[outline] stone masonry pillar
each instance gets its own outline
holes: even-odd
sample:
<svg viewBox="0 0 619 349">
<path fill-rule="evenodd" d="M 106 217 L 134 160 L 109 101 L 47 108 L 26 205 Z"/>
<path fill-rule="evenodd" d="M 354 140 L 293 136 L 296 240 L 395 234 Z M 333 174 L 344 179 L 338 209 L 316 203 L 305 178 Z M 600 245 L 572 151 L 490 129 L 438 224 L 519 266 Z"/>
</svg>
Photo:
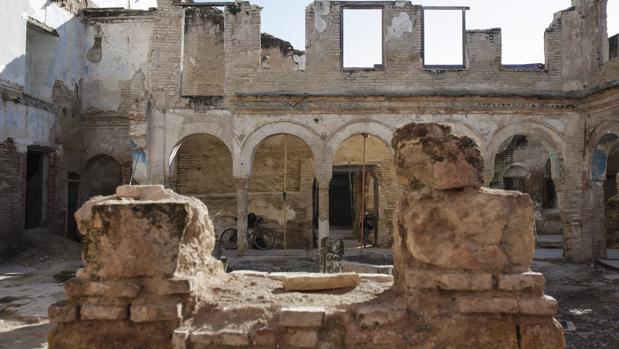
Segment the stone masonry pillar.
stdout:
<svg viewBox="0 0 619 349">
<path fill-rule="evenodd" d="M 241 177 L 236 177 L 234 180 L 236 192 L 237 206 L 237 236 L 238 250 L 240 254 L 244 254 L 248 248 L 247 235 L 247 226 L 248 204 L 249 178 Z"/>
<path fill-rule="evenodd" d="M 604 188 L 604 181 L 592 181 L 592 200 L 593 207 L 591 213 L 592 227 L 591 231 L 592 253 L 593 261 L 607 258 L 607 243 L 606 220 L 606 206 Z"/>
<path fill-rule="evenodd" d="M 318 186 L 319 210 L 319 224 L 318 237 L 319 245 L 324 237 L 329 237 L 330 233 L 329 210 L 329 198 L 330 178 L 317 178 Z"/>
</svg>

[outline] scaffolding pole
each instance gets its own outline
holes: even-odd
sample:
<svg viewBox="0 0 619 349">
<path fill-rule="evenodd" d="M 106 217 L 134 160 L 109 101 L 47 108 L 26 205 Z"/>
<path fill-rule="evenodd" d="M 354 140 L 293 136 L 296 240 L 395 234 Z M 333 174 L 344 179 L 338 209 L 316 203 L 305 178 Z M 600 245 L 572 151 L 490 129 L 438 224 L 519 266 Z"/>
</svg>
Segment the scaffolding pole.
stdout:
<svg viewBox="0 0 619 349">
<path fill-rule="evenodd" d="M 361 194 L 361 208 L 360 219 L 361 223 L 360 228 L 360 235 L 361 239 L 360 240 L 361 244 L 360 253 L 362 254 L 365 247 L 364 238 L 364 231 L 365 209 L 365 193 L 366 171 L 366 143 L 368 134 L 362 134 L 363 138 L 363 148 L 362 171 Z"/>
<path fill-rule="evenodd" d="M 284 241 L 284 255 L 287 256 L 287 175 L 288 167 L 287 169 L 288 155 L 288 136 L 286 133 L 284 136 L 284 176 L 282 192 L 283 198 L 283 213 L 284 223 L 283 227 Z"/>
</svg>

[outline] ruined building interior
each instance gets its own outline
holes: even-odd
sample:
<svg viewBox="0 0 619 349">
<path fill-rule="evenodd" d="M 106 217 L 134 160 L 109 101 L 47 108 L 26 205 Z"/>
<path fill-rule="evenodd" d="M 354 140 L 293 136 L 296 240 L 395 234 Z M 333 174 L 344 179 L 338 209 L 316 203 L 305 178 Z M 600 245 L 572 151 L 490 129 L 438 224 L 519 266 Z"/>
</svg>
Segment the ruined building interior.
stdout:
<svg viewBox="0 0 619 349">
<path fill-rule="evenodd" d="M 115 195 L 120 185 L 160 185 L 206 205 L 214 237 L 228 228 L 237 228 L 239 255 L 254 252 L 247 235 L 249 213 L 254 213 L 275 236 L 274 251 L 292 260 L 296 251 L 317 252 L 324 238 L 344 240 L 346 248 L 359 246 L 366 212 L 376 218 L 368 237 L 371 248 L 394 255 L 396 301 L 387 300 L 388 307 L 417 298 L 417 290 L 403 270 L 421 263 L 415 252 L 402 252 L 401 232 L 412 227 L 398 224 L 402 204 L 422 190 L 404 182 L 393 133 L 412 122 L 448 125 L 455 136 L 472 140 L 479 148 L 481 182 L 474 185 L 528 194 L 532 202 L 534 244 L 564 262 L 587 265 L 619 258 L 619 33 L 608 33 L 607 15 L 618 0 L 571 0 L 571 6 L 548 17 L 548 27 L 543 33 L 545 61 L 532 64 L 503 64 L 501 28 L 471 29 L 466 24 L 467 6 L 427 7 L 408 1 L 307 1 L 305 12 L 305 47 L 294 47 L 284 39 L 262 32 L 262 7 L 246 1 L 200 1 L 24 0 L 10 2 L 0 14 L 0 219 L 0 260 L 11 260 L 27 249 L 30 234 L 45 234 L 88 245 L 74 214 L 93 197 Z M 378 54 L 364 66 L 355 66 L 346 55 L 346 15 L 369 9 L 379 14 Z M 432 11 L 447 11 L 461 18 L 461 58 L 454 62 L 430 62 L 430 44 L 424 34 Z M 272 332 L 310 344 L 326 343 L 345 332 L 331 321 L 349 329 L 349 315 L 327 321 L 328 309 L 320 331 Z M 250 345 L 254 334 L 192 341 L 191 329 L 173 336 L 189 348 Z M 555 313 L 547 298 L 530 306 L 551 307 L 542 313 L 524 312 L 523 339 L 535 332 L 557 335 L 545 321 Z M 473 270 L 496 275 L 529 272 L 514 269 L 510 266 Z M 469 287 L 465 290 L 506 296 L 506 290 Z M 543 296 L 543 280 L 525 295 Z M 56 332 L 55 348 L 71 348 L 57 338 L 69 325 Z M 390 337 L 372 347 L 389 347 L 398 341 Z M 547 348 L 533 339 L 521 348 Z M 363 337 L 347 343 L 341 347 L 363 346 Z M 54 309 L 56 317 L 68 316 L 66 307 Z M 447 344 L 423 338 L 428 348 Z M 84 299 L 66 294 L 83 307 Z M 432 294 L 443 308 L 443 296 Z M 209 246 L 198 252 L 210 254 Z M 190 200 L 192 209 L 201 205 Z"/>
</svg>

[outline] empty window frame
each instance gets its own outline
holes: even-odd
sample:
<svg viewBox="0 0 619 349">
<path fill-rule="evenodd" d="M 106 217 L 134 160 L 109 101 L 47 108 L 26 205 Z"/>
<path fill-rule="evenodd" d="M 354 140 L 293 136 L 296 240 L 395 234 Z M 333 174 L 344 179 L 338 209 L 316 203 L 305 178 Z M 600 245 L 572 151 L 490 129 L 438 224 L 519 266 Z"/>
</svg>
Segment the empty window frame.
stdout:
<svg viewBox="0 0 619 349">
<path fill-rule="evenodd" d="M 378 69 L 383 67 L 383 12 L 382 8 L 343 8 L 342 13 L 342 63 L 344 69 Z"/>
<path fill-rule="evenodd" d="M 460 68 L 464 68 L 466 58 L 465 43 L 466 13 L 467 7 L 423 7 L 423 47 L 424 67 L 429 68 L 437 67 Z"/>
</svg>

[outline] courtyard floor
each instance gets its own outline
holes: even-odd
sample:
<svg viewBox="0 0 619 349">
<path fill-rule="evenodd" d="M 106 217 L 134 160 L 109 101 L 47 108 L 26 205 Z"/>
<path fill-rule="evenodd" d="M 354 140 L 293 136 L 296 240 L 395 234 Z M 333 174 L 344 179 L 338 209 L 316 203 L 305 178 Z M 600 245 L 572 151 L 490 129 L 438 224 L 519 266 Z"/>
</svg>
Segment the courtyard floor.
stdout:
<svg viewBox="0 0 619 349">
<path fill-rule="evenodd" d="M 34 349 L 47 348 L 47 333 L 51 327 L 47 319 L 47 309 L 50 304 L 63 298 L 62 282 L 71 277 L 73 272 L 81 265 L 79 244 L 45 234 L 33 237 L 33 248 L 20 256 L 11 264 L 0 265 L 0 349 Z M 557 317 L 566 329 L 567 348 L 574 349 L 609 348 L 619 348 L 619 270 L 601 265 L 584 265 L 567 263 L 561 259 L 561 250 L 537 250 L 533 270 L 543 272 L 547 280 L 546 293 L 558 299 L 560 308 Z M 230 260 L 230 269 L 239 270 L 248 269 L 266 271 L 318 271 L 318 255 L 316 251 L 293 250 L 289 251 L 259 251 L 251 250 L 241 258 L 235 252 L 225 251 Z M 345 259 L 381 264 L 391 262 L 391 250 L 366 248 L 362 255 L 357 247 L 349 243 L 346 250 Z M 609 257 L 613 257 L 616 252 L 612 251 Z"/>
</svg>

